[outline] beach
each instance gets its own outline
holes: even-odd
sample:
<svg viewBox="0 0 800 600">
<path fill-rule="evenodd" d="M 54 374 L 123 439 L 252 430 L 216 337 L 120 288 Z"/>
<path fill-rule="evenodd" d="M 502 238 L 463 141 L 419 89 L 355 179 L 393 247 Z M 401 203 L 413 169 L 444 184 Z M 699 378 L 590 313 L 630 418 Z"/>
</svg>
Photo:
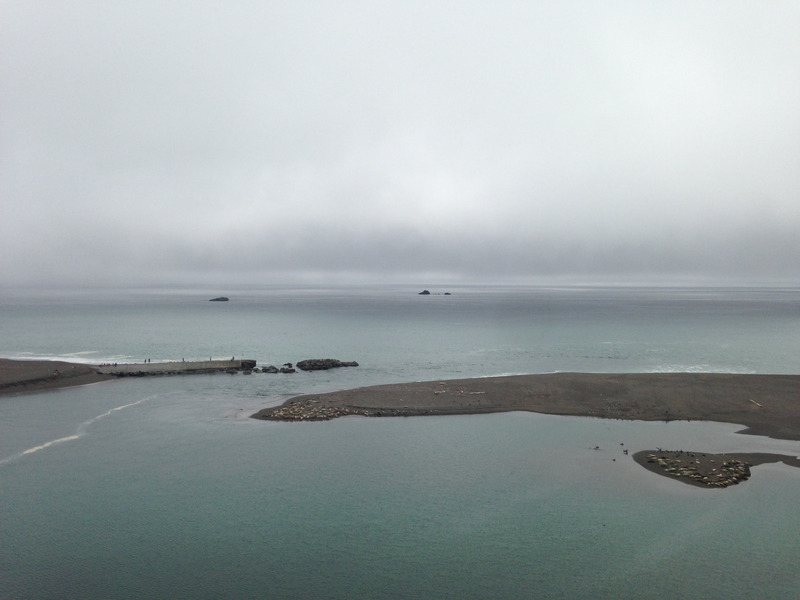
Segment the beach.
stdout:
<svg viewBox="0 0 800 600">
<path fill-rule="evenodd" d="M 96 366 L 59 361 L 39 360 L 15 360 L 0 358 L 0 395 L 34 392 L 65 387 L 89 384 L 107 380 L 113 376 L 98 373 Z"/>
</svg>

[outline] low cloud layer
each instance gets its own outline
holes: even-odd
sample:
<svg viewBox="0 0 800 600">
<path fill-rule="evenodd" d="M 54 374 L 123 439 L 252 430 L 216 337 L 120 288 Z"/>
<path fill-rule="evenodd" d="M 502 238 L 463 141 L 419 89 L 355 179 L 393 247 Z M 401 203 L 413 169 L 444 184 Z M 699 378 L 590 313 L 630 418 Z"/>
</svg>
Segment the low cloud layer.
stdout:
<svg viewBox="0 0 800 600">
<path fill-rule="evenodd" d="M 1 5 L 0 192 L 2 199 L 0 285 L 165 285 L 356 281 L 595 281 L 795 283 L 800 279 L 800 37 L 800 10 L 795 3 L 710 3 L 570 2 L 549 6 L 475 2 L 206 3 L 202 2 L 52 3 L 12 1 Z"/>
</svg>

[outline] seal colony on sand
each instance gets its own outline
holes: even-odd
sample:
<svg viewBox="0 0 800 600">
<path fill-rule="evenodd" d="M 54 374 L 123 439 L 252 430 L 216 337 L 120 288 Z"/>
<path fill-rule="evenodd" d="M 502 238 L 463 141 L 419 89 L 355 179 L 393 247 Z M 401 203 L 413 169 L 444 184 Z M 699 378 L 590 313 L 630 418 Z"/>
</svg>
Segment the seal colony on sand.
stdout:
<svg viewBox="0 0 800 600">
<path fill-rule="evenodd" d="M 800 459 L 786 455 L 763 453 L 747 453 L 715 454 L 690 451 L 643 450 L 634 454 L 633 459 L 642 466 L 660 475 L 675 478 L 682 482 L 705 488 L 724 488 L 747 480 L 750 476 L 750 467 L 767 463 L 782 462 L 790 466 L 800 467 Z"/>
</svg>

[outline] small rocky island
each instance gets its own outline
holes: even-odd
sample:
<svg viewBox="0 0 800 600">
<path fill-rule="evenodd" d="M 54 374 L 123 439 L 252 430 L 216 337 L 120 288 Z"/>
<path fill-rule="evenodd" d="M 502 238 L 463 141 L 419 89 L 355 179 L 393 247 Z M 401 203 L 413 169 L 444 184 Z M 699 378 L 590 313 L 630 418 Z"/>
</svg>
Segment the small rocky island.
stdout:
<svg viewBox="0 0 800 600">
<path fill-rule="evenodd" d="M 224 296 L 220 296 L 220 297 L 213 298 L 208 301 L 215 302 L 225 302 L 229 301 L 229 298 Z"/>
</svg>

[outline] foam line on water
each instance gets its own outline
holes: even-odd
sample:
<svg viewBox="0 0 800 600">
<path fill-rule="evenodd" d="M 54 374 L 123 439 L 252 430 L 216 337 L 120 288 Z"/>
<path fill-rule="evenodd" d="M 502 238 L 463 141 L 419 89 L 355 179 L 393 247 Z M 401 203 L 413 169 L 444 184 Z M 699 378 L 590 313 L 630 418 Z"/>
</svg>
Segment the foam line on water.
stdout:
<svg viewBox="0 0 800 600">
<path fill-rule="evenodd" d="M 43 444 L 26 450 L 19 454 L 18 456 L 21 456 L 34 453 L 60 443 L 73 440 L 80 438 L 82 434 L 77 434 L 75 435 L 69 436 L 50 441 Z"/>
<path fill-rule="evenodd" d="M 75 434 L 49 441 L 40 445 L 30 448 L 4 459 L 0 459 L 0 467 L 27 455 L 30 455 L 58 444 L 79 439 L 84 436 L 86 432 L 86 428 L 100 420 L 111 415 L 115 412 L 143 403 L 156 397 L 155 395 L 140 399 L 137 401 L 112 408 L 101 414 L 91 418 L 85 421 L 79 425 Z"/>
</svg>

